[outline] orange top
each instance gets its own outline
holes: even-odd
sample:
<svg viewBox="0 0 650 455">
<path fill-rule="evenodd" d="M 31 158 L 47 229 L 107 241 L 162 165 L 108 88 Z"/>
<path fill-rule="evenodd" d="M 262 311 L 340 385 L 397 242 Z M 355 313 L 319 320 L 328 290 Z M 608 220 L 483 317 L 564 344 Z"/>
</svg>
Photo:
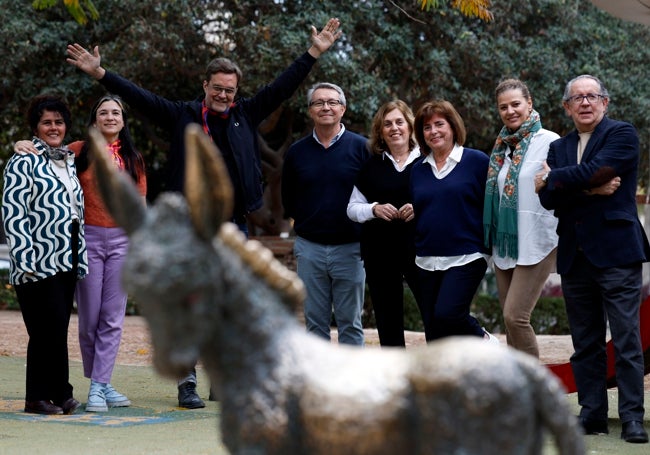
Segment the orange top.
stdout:
<svg viewBox="0 0 650 455">
<path fill-rule="evenodd" d="M 86 171 L 78 175 L 84 194 L 85 224 L 90 225 L 104 227 L 116 227 L 118 226 L 110 215 L 104 204 L 96 184 L 94 172 L 94 165 L 91 163 Z M 145 173 L 141 171 L 138 173 L 139 179 L 137 185 L 139 193 L 143 196 L 146 196 L 147 183 Z M 75 157 L 79 155 L 84 144 L 84 141 L 77 141 L 68 145 L 69 149 L 75 153 Z"/>
</svg>

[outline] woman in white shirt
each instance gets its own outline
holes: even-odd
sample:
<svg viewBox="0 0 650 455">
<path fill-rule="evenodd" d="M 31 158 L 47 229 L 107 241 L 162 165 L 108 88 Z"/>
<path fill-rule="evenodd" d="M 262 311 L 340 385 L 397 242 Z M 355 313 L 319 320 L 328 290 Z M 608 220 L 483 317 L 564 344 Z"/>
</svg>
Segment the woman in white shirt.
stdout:
<svg viewBox="0 0 650 455">
<path fill-rule="evenodd" d="M 492 150 L 486 187 L 484 213 L 485 244 L 491 248 L 499 297 L 505 323 L 508 345 L 539 358 L 539 351 L 535 333 L 530 323 L 531 315 L 550 273 L 554 270 L 558 238 L 556 232 L 557 220 L 552 212 L 543 208 L 535 191 L 534 176 L 543 169 L 550 143 L 559 138 L 558 134 L 542 128 L 539 114 L 533 108 L 533 101 L 528 88 L 521 80 L 507 78 L 496 87 L 496 97 L 499 114 L 504 124 Z"/>
</svg>

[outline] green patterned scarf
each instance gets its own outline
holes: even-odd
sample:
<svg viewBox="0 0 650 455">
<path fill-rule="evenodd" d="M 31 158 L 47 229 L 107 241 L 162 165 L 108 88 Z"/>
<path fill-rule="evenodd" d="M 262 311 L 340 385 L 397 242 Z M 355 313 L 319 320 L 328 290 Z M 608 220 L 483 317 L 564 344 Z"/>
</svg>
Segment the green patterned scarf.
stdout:
<svg viewBox="0 0 650 455">
<path fill-rule="evenodd" d="M 502 257 L 518 258 L 518 233 L 517 229 L 518 195 L 518 175 L 531 138 L 542 127 L 538 113 L 534 109 L 530 116 L 519 128 L 516 132 L 512 133 L 504 126 L 501 130 L 493 148 L 490 158 L 485 194 L 483 220 L 485 246 L 491 249 L 493 245 L 497 245 L 497 254 Z M 505 155 L 510 148 L 513 149 L 510 167 L 506 176 L 502 195 L 499 198 L 498 175 L 504 163 Z"/>
</svg>

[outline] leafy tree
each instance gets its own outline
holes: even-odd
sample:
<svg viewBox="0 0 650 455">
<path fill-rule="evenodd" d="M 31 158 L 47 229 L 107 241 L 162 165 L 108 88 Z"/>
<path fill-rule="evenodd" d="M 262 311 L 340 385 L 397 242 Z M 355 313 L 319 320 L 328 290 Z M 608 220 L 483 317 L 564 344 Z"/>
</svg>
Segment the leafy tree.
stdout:
<svg viewBox="0 0 650 455">
<path fill-rule="evenodd" d="M 82 3 L 78 0 L 62 0 L 65 6 L 72 17 L 80 24 L 86 24 L 88 21 L 88 14 L 93 19 L 98 19 L 99 14 L 91 0 L 84 0 Z M 58 0 L 34 0 L 32 6 L 37 10 L 41 10 L 53 7 L 58 4 Z"/>
<path fill-rule="evenodd" d="M 451 6 L 461 11 L 461 13 L 469 17 L 478 17 L 484 20 L 489 21 L 493 19 L 493 15 L 489 10 L 490 0 L 452 0 Z M 438 8 L 439 4 L 439 0 L 418 0 L 421 4 L 422 8 L 428 11 L 431 8 Z"/>
<path fill-rule="evenodd" d="M 82 138 L 90 105 L 103 91 L 102 86 L 65 63 L 65 47 L 72 42 L 100 46 L 104 66 L 169 99 L 191 99 L 202 95 L 203 70 L 208 61 L 217 56 L 228 56 L 242 67 L 241 95 L 248 96 L 272 79 L 309 46 L 309 26 L 321 27 L 330 15 L 340 17 L 344 34 L 332 50 L 320 58 L 304 87 L 260 127 L 267 192 L 265 209 L 255 218 L 255 224 L 272 234 L 287 228 L 279 201 L 279 176 L 284 152 L 291 142 L 311 131 L 304 90 L 318 80 L 332 81 L 344 87 L 349 103 L 344 120 L 348 128 L 366 134 L 378 106 L 392 98 L 401 98 L 417 109 L 426 99 L 447 98 L 459 109 L 469 129 L 468 145 L 489 152 L 501 125 L 495 106 L 494 89 L 502 77 L 517 76 L 528 82 L 545 127 L 564 134 L 573 128 L 560 103 L 565 82 L 578 74 L 589 73 L 602 77 L 612 96 L 610 116 L 635 123 L 641 138 L 644 171 L 640 175 L 640 186 L 646 187 L 650 138 L 650 88 L 646 83 L 650 53 L 650 28 L 617 20 L 592 6 L 588 0 L 504 0 L 490 5 L 493 21 L 467 17 L 450 2 L 439 2 L 437 9 L 422 10 L 423 0 L 354 0 L 348 3 L 329 0 L 220 1 L 212 0 L 161 2 L 150 0 L 93 0 L 101 18 L 81 26 L 60 3 L 44 11 L 35 11 L 25 2 L 10 0 L 0 11 L 4 64 L 0 72 L 0 138 L 5 145 L 0 158 L 5 158 L 12 152 L 10 144 L 28 134 L 22 118 L 26 102 L 37 93 L 54 90 L 65 94 L 73 106 L 74 126 L 70 138 Z M 135 111 L 131 113 L 132 127 L 136 142 L 147 158 L 150 169 L 150 197 L 162 189 L 158 175 L 165 164 L 168 137 Z"/>
</svg>

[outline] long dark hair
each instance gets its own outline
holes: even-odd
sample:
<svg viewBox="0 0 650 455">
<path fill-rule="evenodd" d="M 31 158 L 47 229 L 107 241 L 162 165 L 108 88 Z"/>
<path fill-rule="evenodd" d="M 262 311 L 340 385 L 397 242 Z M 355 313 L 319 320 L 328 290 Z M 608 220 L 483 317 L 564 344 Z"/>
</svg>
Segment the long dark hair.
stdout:
<svg viewBox="0 0 650 455">
<path fill-rule="evenodd" d="M 88 127 L 91 127 L 96 121 L 97 112 L 102 104 L 108 101 L 114 101 L 121 107 L 124 126 L 118 134 L 121 145 L 119 153 L 125 165 L 125 170 L 137 184 L 140 174 L 145 172 L 145 164 L 142 156 L 135 147 L 128 127 L 128 116 L 123 102 L 119 96 L 111 94 L 106 94 L 97 101 L 92 108 L 89 118 Z M 79 155 L 75 161 L 78 173 L 82 173 L 86 171 L 90 163 L 88 151 L 90 146 L 88 139 L 83 146 Z"/>
</svg>

